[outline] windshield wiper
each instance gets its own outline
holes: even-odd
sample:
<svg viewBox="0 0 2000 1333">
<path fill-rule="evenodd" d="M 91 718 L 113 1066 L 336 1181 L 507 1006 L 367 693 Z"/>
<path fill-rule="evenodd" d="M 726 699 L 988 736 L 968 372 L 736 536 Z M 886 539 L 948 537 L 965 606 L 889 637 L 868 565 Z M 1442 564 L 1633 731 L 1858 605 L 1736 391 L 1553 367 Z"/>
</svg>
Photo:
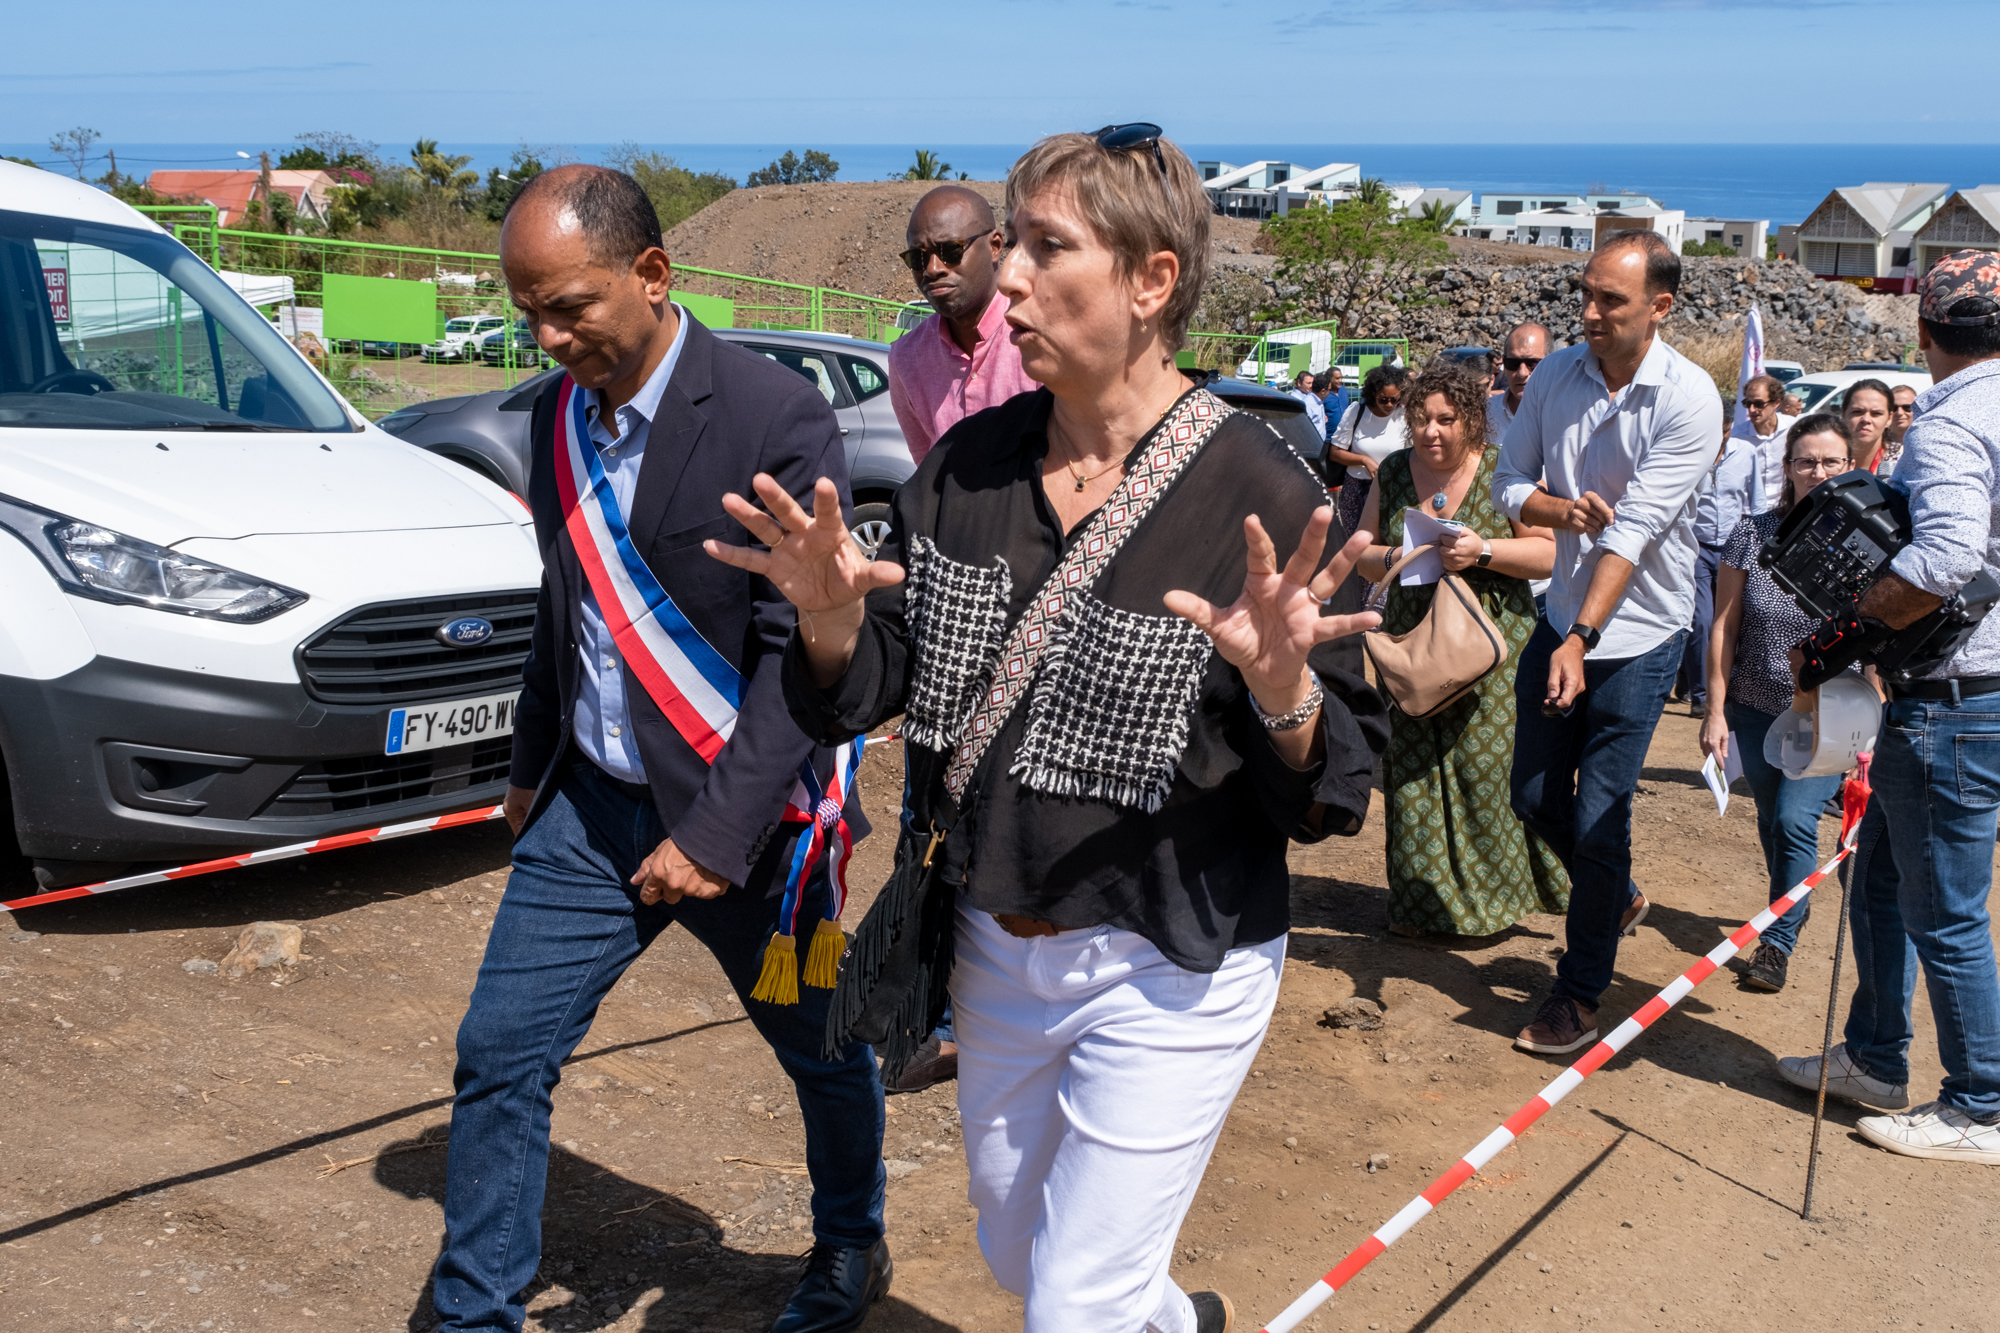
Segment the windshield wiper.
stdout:
<svg viewBox="0 0 2000 1333">
<path fill-rule="evenodd" d="M 163 429 L 198 429 L 206 431 L 248 431 L 301 433 L 302 429 L 241 420 L 231 421 L 217 421 L 206 420 L 175 425 Z"/>
</svg>

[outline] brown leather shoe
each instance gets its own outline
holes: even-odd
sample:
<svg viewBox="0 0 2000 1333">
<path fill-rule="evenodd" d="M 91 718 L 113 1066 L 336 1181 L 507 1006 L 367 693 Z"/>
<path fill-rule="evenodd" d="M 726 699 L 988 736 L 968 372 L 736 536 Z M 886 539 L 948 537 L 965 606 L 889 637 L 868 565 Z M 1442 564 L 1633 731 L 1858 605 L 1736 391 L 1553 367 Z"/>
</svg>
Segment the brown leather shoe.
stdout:
<svg viewBox="0 0 2000 1333">
<path fill-rule="evenodd" d="M 1514 1043 L 1518 1049 L 1540 1054 L 1567 1054 L 1597 1041 L 1596 1012 L 1567 997 L 1552 995 L 1542 1003 L 1534 1021 L 1520 1032 Z"/>
<path fill-rule="evenodd" d="M 938 1083 L 957 1078 L 958 1049 L 955 1043 L 942 1041 L 933 1033 L 905 1062 L 893 1069 L 885 1066 L 882 1071 L 882 1081 L 885 1092 L 892 1094 L 912 1093 L 926 1089 Z"/>
</svg>

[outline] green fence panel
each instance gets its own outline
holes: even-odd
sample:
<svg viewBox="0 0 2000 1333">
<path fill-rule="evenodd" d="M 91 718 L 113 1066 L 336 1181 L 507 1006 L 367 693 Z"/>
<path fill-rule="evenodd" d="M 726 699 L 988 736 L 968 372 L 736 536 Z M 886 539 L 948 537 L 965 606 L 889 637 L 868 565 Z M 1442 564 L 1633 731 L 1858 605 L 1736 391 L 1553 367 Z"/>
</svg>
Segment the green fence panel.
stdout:
<svg viewBox="0 0 2000 1333">
<path fill-rule="evenodd" d="M 1314 348 L 1309 343 L 1299 343 L 1290 345 L 1287 361 L 1289 376 L 1294 379 L 1300 374 L 1309 370 Z"/>
<path fill-rule="evenodd" d="M 432 283 L 401 279 L 325 274 L 321 291 L 326 337 L 337 339 L 424 343 L 436 340 L 442 327 L 442 313 L 438 307 L 438 288 Z"/>
<path fill-rule="evenodd" d="M 736 309 L 735 302 L 727 298 L 680 291 L 673 291 L 670 297 L 703 325 L 711 329 L 736 327 L 735 321 Z"/>
</svg>

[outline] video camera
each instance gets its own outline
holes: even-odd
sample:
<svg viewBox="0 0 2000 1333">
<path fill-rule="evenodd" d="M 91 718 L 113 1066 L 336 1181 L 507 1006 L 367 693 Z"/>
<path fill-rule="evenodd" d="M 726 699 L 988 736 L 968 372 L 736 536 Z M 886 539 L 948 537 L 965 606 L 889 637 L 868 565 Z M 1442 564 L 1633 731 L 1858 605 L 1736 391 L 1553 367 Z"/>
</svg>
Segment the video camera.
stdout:
<svg viewBox="0 0 2000 1333">
<path fill-rule="evenodd" d="M 1912 537 L 1907 491 L 1860 468 L 1823 482 L 1799 501 L 1759 552 L 1758 561 L 1780 587 L 1792 594 L 1802 611 L 1825 622 L 1800 647 L 1809 659 L 1799 685 L 1811 690 L 1856 661 L 1871 662 L 1886 680 L 1909 682 L 1951 659 L 2000 597 L 2000 584 L 1983 570 L 1935 610 L 1900 630 L 1858 615 L 1857 605 Z"/>
</svg>

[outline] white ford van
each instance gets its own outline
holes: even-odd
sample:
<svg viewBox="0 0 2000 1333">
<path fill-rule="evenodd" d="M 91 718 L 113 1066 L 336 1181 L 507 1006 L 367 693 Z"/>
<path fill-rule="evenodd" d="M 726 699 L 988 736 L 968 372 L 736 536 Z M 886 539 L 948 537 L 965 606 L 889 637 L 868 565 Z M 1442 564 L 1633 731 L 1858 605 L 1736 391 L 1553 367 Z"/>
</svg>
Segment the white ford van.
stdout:
<svg viewBox="0 0 2000 1333">
<path fill-rule="evenodd" d="M 363 420 L 212 268 L 142 215 L 85 184 L 0 161 L 0 748 L 13 835 L 44 889 L 94 881 L 139 864 L 184 863 L 496 802 L 505 789 L 515 699 L 533 616 L 541 565 L 521 502 L 462 466 L 405 444 Z"/>
</svg>

